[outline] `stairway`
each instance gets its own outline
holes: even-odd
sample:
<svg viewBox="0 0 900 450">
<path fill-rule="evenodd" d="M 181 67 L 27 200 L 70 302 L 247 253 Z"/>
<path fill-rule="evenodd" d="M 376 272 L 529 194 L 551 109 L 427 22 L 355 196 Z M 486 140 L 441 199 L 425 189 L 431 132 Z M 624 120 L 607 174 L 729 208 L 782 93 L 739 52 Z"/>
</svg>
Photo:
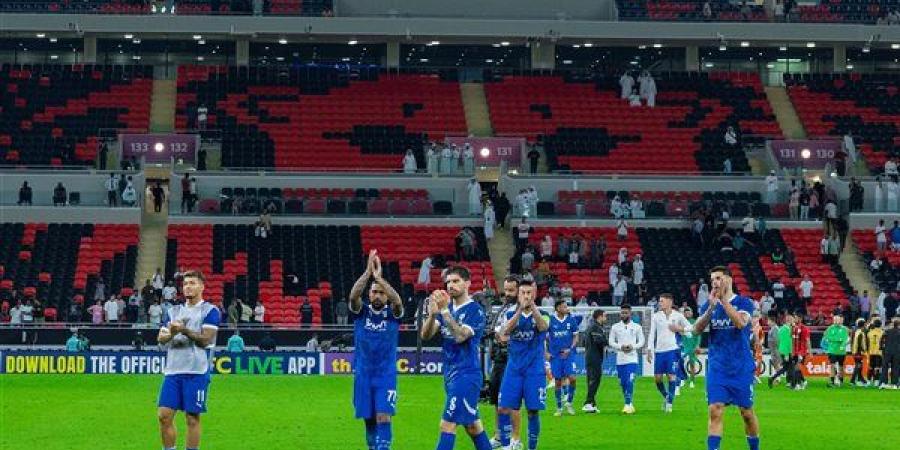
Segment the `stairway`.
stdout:
<svg viewBox="0 0 900 450">
<path fill-rule="evenodd" d="M 807 135 L 785 88 L 778 86 L 767 86 L 765 89 L 766 96 L 772 108 L 778 123 L 786 139 L 806 139 Z"/>
<path fill-rule="evenodd" d="M 488 248 L 490 253 L 493 271 L 498 291 L 501 291 L 503 286 L 503 280 L 509 272 L 509 262 L 515 253 L 515 244 L 513 240 L 513 228 L 507 227 L 507 228 L 495 230 L 494 238 L 488 242 Z"/>
<path fill-rule="evenodd" d="M 172 194 L 171 190 L 167 189 L 166 196 L 167 200 L 160 213 L 154 213 L 152 198 L 147 194 L 142 212 L 137 264 L 135 278 L 135 286 L 144 286 L 146 280 L 150 279 L 159 267 L 165 274 L 165 264 L 167 240 L 168 206 Z M 168 167 L 146 167 L 146 179 L 169 179 L 170 171 Z"/>
<path fill-rule="evenodd" d="M 154 79 L 153 86 L 150 121 L 150 131 L 160 133 L 170 133 L 175 131 L 175 119 L 176 99 L 177 89 L 175 80 L 159 79 Z"/>
<path fill-rule="evenodd" d="M 460 86 L 465 115 L 467 127 L 469 134 L 479 137 L 486 137 L 493 136 L 493 131 L 490 119 L 489 109 L 484 90 L 483 84 L 479 83 L 462 83 Z"/>
<path fill-rule="evenodd" d="M 840 256 L 839 261 L 852 287 L 860 293 L 867 290 L 871 299 L 877 296 L 878 288 L 872 280 L 867 267 L 851 235 L 848 235 L 844 250 Z"/>
</svg>

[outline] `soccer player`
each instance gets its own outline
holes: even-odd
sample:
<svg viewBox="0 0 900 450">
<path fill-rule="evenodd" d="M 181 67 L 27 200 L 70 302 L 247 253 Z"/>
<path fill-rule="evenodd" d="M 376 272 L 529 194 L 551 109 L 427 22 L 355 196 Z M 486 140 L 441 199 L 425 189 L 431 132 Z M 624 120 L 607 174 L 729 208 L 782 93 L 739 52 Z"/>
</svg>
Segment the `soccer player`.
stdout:
<svg viewBox="0 0 900 450">
<path fill-rule="evenodd" d="M 501 447 L 500 436 L 500 422 L 499 395 L 504 373 L 508 362 L 508 348 L 509 336 L 504 335 L 502 331 L 507 319 L 507 312 L 515 312 L 518 307 L 518 287 L 520 279 L 515 275 L 509 275 L 503 281 L 503 304 L 494 320 L 493 326 L 494 340 L 491 350 L 492 365 L 489 384 L 490 404 L 494 405 L 497 423 L 495 436 L 491 440 L 491 446 L 496 449 Z M 521 417 L 518 413 L 511 416 L 512 429 L 511 442 L 510 446 L 515 450 L 521 449 L 521 445 L 519 441 Z"/>
<path fill-rule="evenodd" d="M 689 325 L 682 334 L 682 354 L 685 361 L 684 366 L 689 382 L 689 387 L 693 389 L 695 386 L 695 377 L 700 364 L 697 354 L 699 348 L 701 336 L 693 333 L 693 326 L 696 321 L 693 317 L 693 312 L 691 308 L 685 307 L 682 313 Z"/>
<path fill-rule="evenodd" d="M 589 413 L 597 413 L 596 402 L 596 394 L 600 385 L 603 373 L 603 361 L 608 343 L 608 335 L 604 327 L 606 320 L 605 312 L 601 309 L 595 309 L 592 314 L 592 321 L 584 333 L 585 349 L 585 361 L 587 380 L 587 396 L 581 411 Z"/>
<path fill-rule="evenodd" d="M 507 320 L 502 333 L 509 338 L 509 358 L 501 387 L 499 398 L 500 413 L 499 422 L 501 446 L 505 449 L 510 449 L 511 415 L 517 415 L 524 399 L 528 417 L 528 449 L 533 450 L 537 448 L 540 431 L 540 421 L 539 412 L 545 408 L 546 392 L 544 377 L 544 363 L 546 336 L 548 324 L 535 305 L 536 287 L 534 281 L 529 278 L 521 281 L 518 288 L 518 306 L 515 312 L 507 312 Z"/>
<path fill-rule="evenodd" d="M 807 383 L 802 373 L 802 368 L 803 362 L 809 353 L 811 346 L 810 340 L 811 336 L 809 328 L 803 323 L 802 316 L 798 313 L 794 314 L 792 332 L 792 342 L 793 346 L 792 353 L 794 363 L 793 366 L 794 373 L 793 378 L 793 385 L 795 390 L 802 390 L 806 388 Z"/>
<path fill-rule="evenodd" d="M 843 381 L 843 377 L 844 361 L 846 353 L 846 348 L 850 340 L 849 329 L 843 325 L 843 315 L 833 315 L 833 324 L 826 329 L 823 339 L 825 340 L 826 350 L 831 367 L 830 379 L 829 387 L 840 387 Z"/>
<path fill-rule="evenodd" d="M 352 286 L 349 296 L 349 313 L 354 326 L 354 382 L 353 401 L 356 418 L 364 420 L 368 450 L 389 450 L 392 443 L 391 417 L 395 414 L 398 395 L 397 386 L 396 355 L 400 320 L 404 313 L 401 298 L 383 277 L 381 262 L 376 250 L 370 250 L 366 270 Z M 363 300 L 362 293 L 371 278 L 367 300 Z"/>
<path fill-rule="evenodd" d="M 621 321 L 613 325 L 610 331 L 609 347 L 616 351 L 617 373 L 624 398 L 622 413 L 629 415 L 636 413 L 633 404 L 634 381 L 637 373 L 640 349 L 644 345 L 645 340 L 641 326 L 631 321 L 632 315 L 630 304 L 623 304 L 620 310 Z"/>
<path fill-rule="evenodd" d="M 880 318 L 874 318 L 872 322 L 867 334 L 868 342 L 869 368 L 869 381 L 874 387 L 879 387 L 881 383 L 881 376 L 883 360 L 883 355 L 881 343 L 884 332 L 881 326 L 881 322 Z"/>
<path fill-rule="evenodd" d="M 712 289 L 707 303 L 701 307 L 701 314 L 694 326 L 694 333 L 700 334 L 709 327 L 709 338 L 707 380 L 707 394 L 709 415 L 707 444 L 708 450 L 719 450 L 723 431 L 723 416 L 726 405 L 736 405 L 739 409 L 744 422 L 749 450 L 759 450 L 759 424 L 753 408 L 753 399 L 755 364 L 750 346 L 751 320 L 754 310 L 754 304 L 749 298 L 736 295 L 733 291 L 733 280 L 728 268 L 720 266 L 710 270 Z"/>
<path fill-rule="evenodd" d="M 567 303 L 563 300 L 557 300 L 554 305 L 555 313 L 550 317 L 548 341 L 548 348 L 550 356 L 551 371 L 555 382 L 555 388 L 557 409 L 554 415 L 558 417 L 562 415 L 564 405 L 569 415 L 575 415 L 575 411 L 572 405 L 576 386 L 574 355 L 577 351 L 579 326 L 581 322 L 581 318 L 570 314 Z"/>
<path fill-rule="evenodd" d="M 452 450 L 455 444 L 457 425 L 463 425 L 475 444 L 476 450 L 491 450 L 491 445 L 479 417 L 478 408 L 482 379 L 479 346 L 486 322 L 484 311 L 479 304 L 470 298 L 469 289 L 471 284 L 469 271 L 464 266 L 454 266 L 445 272 L 444 279 L 446 290 L 436 290 L 429 296 L 428 315 L 421 331 L 422 339 L 431 339 L 440 329 L 444 358 L 444 374 L 446 399 L 440 427 L 441 433 L 436 450 Z"/>
<path fill-rule="evenodd" d="M 859 318 L 856 322 L 851 344 L 851 351 L 854 361 L 853 374 L 851 378 L 850 383 L 860 387 L 867 386 L 865 375 L 863 373 L 863 360 L 868 353 L 868 344 L 866 322 L 864 318 Z"/>
<path fill-rule="evenodd" d="M 648 349 L 646 357 L 648 362 L 654 364 L 654 375 L 657 388 L 664 399 L 662 410 L 668 413 L 672 412 L 672 407 L 678 382 L 677 377 L 681 352 L 676 338 L 677 334 L 688 328 L 690 324 L 681 313 L 672 309 L 674 299 L 671 293 L 663 293 L 658 296 L 660 309 L 651 316 L 650 330 L 648 338 Z M 669 380 L 666 386 L 665 379 Z"/>
<path fill-rule="evenodd" d="M 187 425 L 186 448 L 190 450 L 199 450 L 201 435 L 200 415 L 206 411 L 212 356 L 221 317 L 219 309 L 203 299 L 203 294 L 205 278 L 201 272 L 190 270 L 183 274 L 183 293 L 186 300 L 185 304 L 172 306 L 164 315 L 163 322 L 157 337 L 159 343 L 167 348 L 166 365 L 164 369 L 164 378 L 158 401 L 158 416 L 163 450 L 175 450 L 177 434 L 174 424 L 174 416 L 178 410 L 184 411 Z"/>
</svg>

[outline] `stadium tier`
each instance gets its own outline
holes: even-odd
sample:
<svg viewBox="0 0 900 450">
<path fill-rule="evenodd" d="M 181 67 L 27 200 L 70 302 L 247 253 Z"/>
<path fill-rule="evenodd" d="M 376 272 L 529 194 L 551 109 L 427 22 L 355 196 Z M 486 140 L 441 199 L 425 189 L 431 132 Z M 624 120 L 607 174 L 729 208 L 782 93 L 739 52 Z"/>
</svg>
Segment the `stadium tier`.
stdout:
<svg viewBox="0 0 900 450">
<path fill-rule="evenodd" d="M 436 75 L 385 75 L 373 69 L 352 74 L 331 66 L 315 66 L 285 69 L 262 67 L 243 68 L 204 66 L 179 66 L 177 124 L 178 128 L 196 128 L 196 108 L 203 104 L 210 110 L 208 127 L 222 130 L 222 160 L 225 167 L 255 167 L 284 169 L 400 169 L 406 149 L 413 149 L 420 168 L 425 166 L 421 147 L 427 139 L 440 140 L 448 132 L 466 135 L 466 125 L 458 83 L 443 81 Z"/>
<path fill-rule="evenodd" d="M 150 14 L 156 12 L 163 12 L 162 8 L 174 2 L 176 15 L 244 14 L 253 14 L 253 1 L 212 0 L 178 0 L 157 2 L 158 7 L 154 8 L 150 0 L 12 0 L 0 2 L 0 13 L 54 13 L 87 14 Z M 263 0 L 261 13 L 269 15 L 287 15 L 320 16 L 325 12 L 333 9 L 332 0 Z"/>
<path fill-rule="evenodd" d="M 713 192 L 637 191 L 558 191 L 558 200 L 555 205 L 543 205 L 543 212 L 539 203 L 538 215 L 576 216 L 581 205 L 583 216 L 596 217 L 611 217 L 615 215 L 611 208 L 614 199 L 617 195 L 626 209 L 631 199 L 639 200 L 642 204 L 642 211 L 646 217 L 686 217 L 701 207 L 710 209 L 715 205 L 725 205 L 732 217 L 742 218 L 748 215 L 769 217 L 775 214 L 787 215 L 787 205 L 778 204 L 771 206 L 761 202 L 761 194 L 757 192 Z M 553 212 L 546 210 L 553 206 Z M 630 214 L 634 218 L 634 211 Z"/>
<path fill-rule="evenodd" d="M 683 173 L 722 172 L 725 158 L 730 158 L 734 172 L 749 172 L 747 159 L 741 149 L 725 147 L 723 139 L 726 128 L 730 125 L 740 129 L 745 143 L 762 142 L 764 136 L 776 137 L 781 135 L 757 74 L 741 73 L 668 73 L 655 75 L 659 93 L 654 108 L 636 108 L 620 97 L 619 77 L 599 75 L 582 79 L 543 76 L 527 77 L 508 77 L 485 85 L 492 123 L 497 134 L 526 136 L 530 141 L 543 141 L 550 170 L 595 170 L 625 172 L 676 172 Z"/>
<path fill-rule="evenodd" d="M 98 149 L 97 136 L 101 129 L 135 129 L 143 131 L 149 127 L 150 95 L 152 88 L 152 66 L 20 65 L 4 64 L 0 70 L 0 82 L 4 87 L 0 96 L 0 105 L 3 113 L 0 117 L 0 164 L 53 165 L 93 165 Z"/>
<path fill-rule="evenodd" d="M 893 74 L 786 74 L 783 79 L 787 85 L 794 106 L 809 136 L 853 136 L 871 170 L 876 173 L 882 173 L 886 159 L 900 157 L 900 98 L 897 94 L 899 77 Z"/>
<path fill-rule="evenodd" d="M 104 279 L 105 297 L 112 294 L 131 295 L 137 259 L 138 240 L 138 225 L 34 223 L 2 223 L 0 227 L 0 298 L 7 303 L 13 290 L 23 293 L 25 297 L 40 300 L 45 308 L 53 307 L 56 311 L 56 318 L 79 322 L 83 317 L 68 317 L 70 302 L 91 305 L 97 292 L 97 280 Z"/>
<path fill-rule="evenodd" d="M 347 297 L 353 284 L 365 268 L 365 259 L 370 249 L 377 249 L 383 261 L 386 279 L 396 287 L 405 301 L 424 286 L 417 286 L 419 265 L 424 258 L 440 255 L 441 259 L 449 261 L 456 260 L 455 236 L 462 230 L 458 227 L 414 226 L 351 226 L 275 225 L 265 239 L 258 236 L 251 225 L 174 225 L 169 227 L 166 261 L 167 279 L 180 267 L 194 267 L 207 274 L 206 295 L 227 306 L 237 298 L 252 306 L 261 300 L 267 309 L 266 322 L 294 324 L 301 323 L 300 307 L 307 299 L 313 308 L 311 324 L 334 323 L 333 302 Z M 475 230 L 477 241 L 474 259 L 461 262 L 472 271 L 472 290 L 481 290 L 484 281 L 493 277 L 487 249 L 480 230 Z M 432 269 L 432 280 L 439 280 L 440 268 Z"/>
<path fill-rule="evenodd" d="M 764 8 L 755 4 L 748 5 L 748 13 L 744 14 L 741 10 L 741 5 L 725 0 L 716 0 L 710 1 L 710 9 L 708 17 L 704 13 L 704 0 L 664 0 L 660 1 L 642 0 L 616 0 L 620 20 L 631 21 L 687 21 L 691 22 L 708 21 L 729 21 L 762 22 L 769 20 Z"/>
<path fill-rule="evenodd" d="M 222 189 L 220 193 L 221 200 L 208 199 L 200 203 L 200 212 L 219 212 L 229 214 L 251 214 L 258 213 L 269 204 L 274 208 L 276 214 L 311 214 L 430 215 L 451 208 L 448 212 L 452 212 L 452 205 L 448 202 L 437 202 L 445 205 L 436 210 L 426 189 L 384 189 L 346 188 L 342 189 L 316 188 L 254 188 L 236 187 Z"/>
</svg>

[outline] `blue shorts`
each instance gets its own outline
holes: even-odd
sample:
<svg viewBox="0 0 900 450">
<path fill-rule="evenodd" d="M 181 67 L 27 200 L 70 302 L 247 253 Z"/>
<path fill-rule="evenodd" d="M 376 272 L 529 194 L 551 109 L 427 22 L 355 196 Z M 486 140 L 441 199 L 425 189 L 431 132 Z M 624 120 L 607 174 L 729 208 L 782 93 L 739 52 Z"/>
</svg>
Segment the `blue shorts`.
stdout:
<svg viewBox="0 0 900 450">
<path fill-rule="evenodd" d="M 628 382 L 633 382 L 637 374 L 638 368 L 638 363 L 629 363 L 627 364 L 617 365 L 616 367 L 617 375 L 621 382 L 630 381 Z"/>
<path fill-rule="evenodd" d="M 481 388 L 481 376 L 477 377 L 461 377 L 449 382 L 445 380 L 446 401 L 442 418 L 444 421 L 461 425 L 470 425 L 480 419 L 478 408 Z"/>
<path fill-rule="evenodd" d="M 210 382 L 210 374 L 178 374 L 165 376 L 160 392 L 158 402 L 158 406 L 186 412 L 192 414 L 200 414 L 206 412 L 206 403 L 208 395 L 208 389 Z"/>
<path fill-rule="evenodd" d="M 550 358 L 551 371 L 554 379 L 560 379 L 575 375 L 576 369 L 574 358 L 570 357 L 568 358 L 554 357 L 556 356 Z"/>
<path fill-rule="evenodd" d="M 353 402 L 355 410 L 355 417 L 364 419 L 373 418 L 378 414 L 387 414 L 393 416 L 396 410 L 396 405 L 398 394 L 396 386 L 397 382 L 396 376 L 372 378 L 367 376 L 355 375 L 354 382 Z"/>
<path fill-rule="evenodd" d="M 680 360 L 680 350 L 673 350 L 671 351 L 654 353 L 654 375 L 672 374 L 673 375 L 677 374 Z"/>
<path fill-rule="evenodd" d="M 518 371 L 512 370 L 507 370 L 504 375 L 501 385 L 498 402 L 498 406 L 504 408 L 519 410 L 524 399 L 526 410 L 544 410 L 546 406 L 546 379 L 544 373 L 523 374 Z"/>
<path fill-rule="evenodd" d="M 707 399 L 709 404 L 721 403 L 727 405 L 734 405 L 743 408 L 752 408 L 754 401 L 754 387 L 752 379 L 749 383 L 744 383 L 724 382 L 707 378 Z"/>
</svg>

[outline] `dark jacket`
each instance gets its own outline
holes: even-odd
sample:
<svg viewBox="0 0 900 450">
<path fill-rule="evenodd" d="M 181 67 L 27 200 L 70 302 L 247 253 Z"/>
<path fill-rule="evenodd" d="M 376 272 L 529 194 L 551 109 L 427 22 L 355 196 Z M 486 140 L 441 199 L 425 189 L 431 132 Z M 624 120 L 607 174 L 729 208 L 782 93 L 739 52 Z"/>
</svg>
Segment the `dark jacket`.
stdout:
<svg viewBox="0 0 900 450">
<path fill-rule="evenodd" d="M 585 356 L 587 364 L 602 364 L 603 359 L 606 347 L 608 343 L 608 337 L 607 332 L 603 326 L 593 321 L 584 333 Z"/>
<path fill-rule="evenodd" d="M 895 327 L 885 331 L 883 339 L 884 345 L 884 354 L 900 355 L 900 328 Z"/>
</svg>

